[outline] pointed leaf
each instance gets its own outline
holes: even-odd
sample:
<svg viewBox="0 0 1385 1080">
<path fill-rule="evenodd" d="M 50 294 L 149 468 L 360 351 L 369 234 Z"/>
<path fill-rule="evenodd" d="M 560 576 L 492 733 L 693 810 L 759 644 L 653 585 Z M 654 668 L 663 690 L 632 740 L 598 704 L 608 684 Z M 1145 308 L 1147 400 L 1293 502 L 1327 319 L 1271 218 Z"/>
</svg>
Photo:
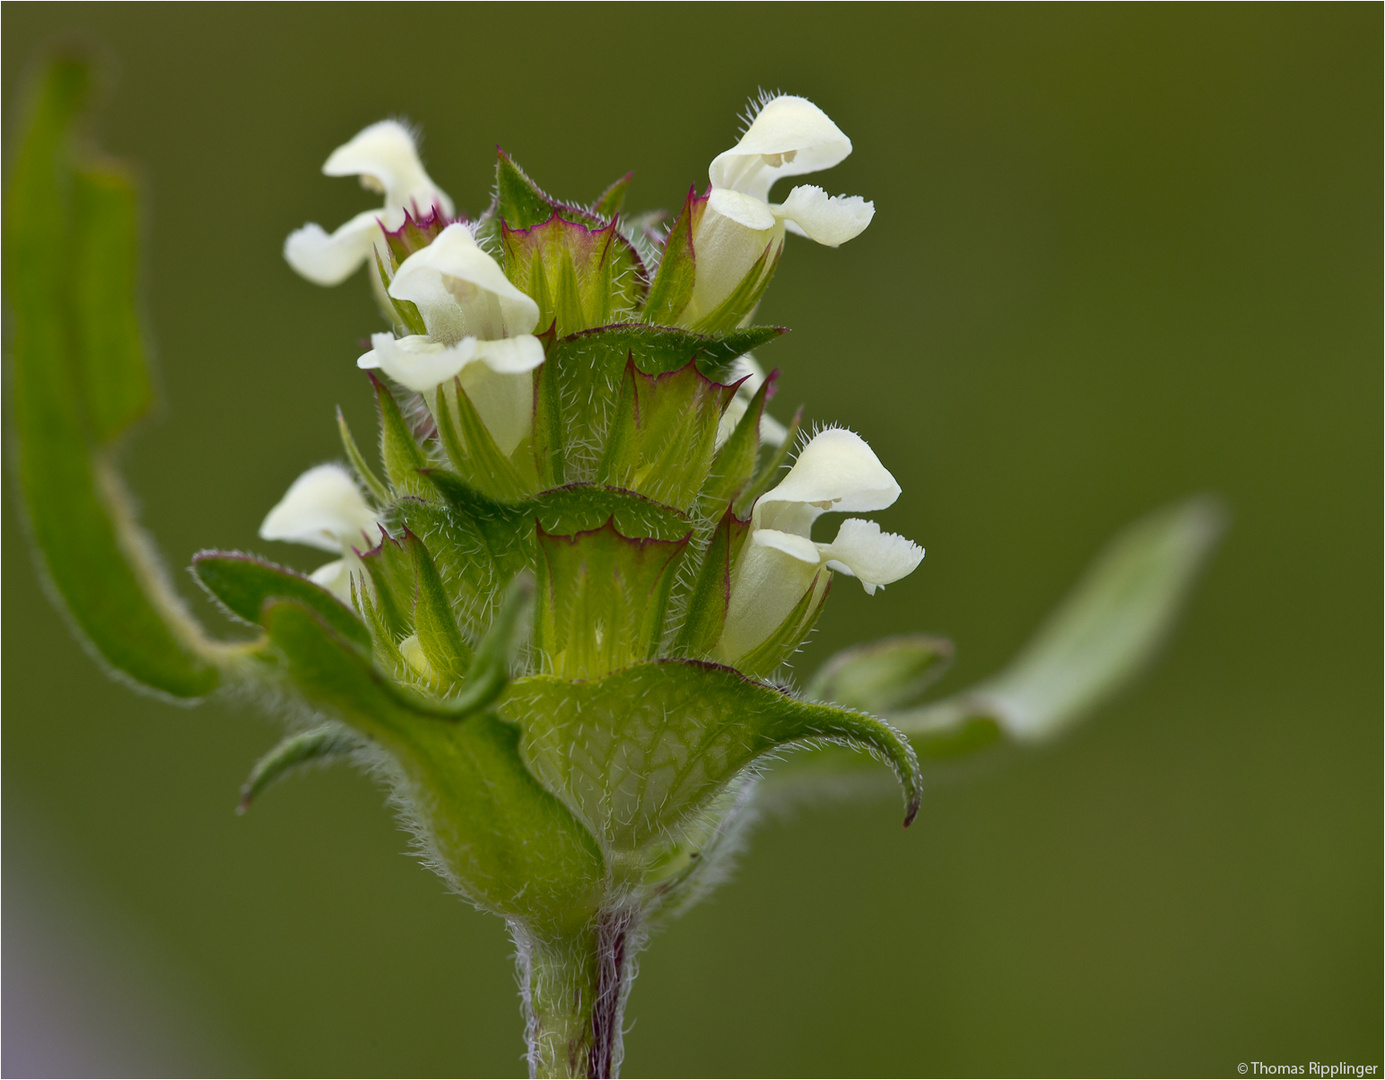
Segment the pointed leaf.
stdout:
<svg viewBox="0 0 1385 1080">
<path fill-rule="evenodd" d="M 768 677 L 800 649 L 812 630 L 824 607 L 832 585 L 832 574 L 821 569 L 803 596 L 774 632 L 763 642 L 747 654 L 736 659 L 735 666 L 747 674 L 759 677 Z"/>
<path fill-rule="evenodd" d="M 730 599 L 731 572 L 749 530 L 750 520 L 737 518 L 728 506 L 709 542 L 688 600 L 676 645 L 679 652 L 694 658 L 709 656 L 722 634 Z"/>
<path fill-rule="evenodd" d="M 368 373 L 376 395 L 381 429 L 381 456 L 390 485 L 398 494 L 425 495 L 429 487 L 417 473 L 431 464 L 413 434 L 388 386 L 372 373 Z"/>
<path fill-rule="evenodd" d="M 523 730 L 522 753 L 533 772 L 572 809 L 611 850 L 624 853 L 673 836 L 735 778 L 766 755 L 795 745 L 838 743 L 867 751 L 889 764 L 905 789 L 907 825 L 917 812 L 921 792 L 917 761 L 906 739 L 882 721 L 843 709 L 808 703 L 722 667 L 688 661 L 662 661 L 632 666 L 593 682 L 569 683 L 543 675 L 516 681 L 501 701 L 500 710 Z"/>
<path fill-rule="evenodd" d="M 285 738 L 256 763 L 242 788 L 240 799 L 236 809 L 239 814 L 245 813 L 254 799 L 270 785 L 307 764 L 323 764 L 350 754 L 362 746 L 361 738 L 338 724 L 327 724 Z"/>
<path fill-rule="evenodd" d="M 795 413 L 788 427 L 784 440 L 767 459 L 748 486 L 737 496 L 734 506 L 738 515 L 749 516 L 750 512 L 759 496 L 776 484 L 779 478 L 779 471 L 787 462 L 788 457 L 796 442 L 801 426 L 803 411 L 801 406 Z"/>
<path fill-rule="evenodd" d="M 441 693 L 448 693 L 460 685 L 472 660 L 472 651 L 462 636 L 450 604 L 449 593 L 424 543 L 406 527 L 402 543 L 413 563 L 415 600 L 413 612 L 413 629 L 423 653 L 438 681 Z"/>
<path fill-rule="evenodd" d="M 599 197 L 592 210 L 598 215 L 607 218 L 614 218 L 621 210 L 629 186 L 633 178 L 633 172 L 628 172 L 608 187 Z"/>
<path fill-rule="evenodd" d="M 386 505 L 392 500 L 388 490 L 365 460 L 349 428 L 341 408 L 337 407 L 337 418 L 339 434 L 346 454 L 358 478 L 380 505 Z"/>
<path fill-rule="evenodd" d="M 268 599 L 275 597 L 297 600 L 315 612 L 333 629 L 368 654 L 371 648 L 371 638 L 367 628 L 356 614 L 328 591 L 303 575 L 259 557 L 232 552 L 203 551 L 194 556 L 192 568 L 195 577 L 224 607 L 232 616 L 252 625 L 260 624 L 262 608 Z"/>
<path fill-rule="evenodd" d="M 707 199 L 697 197 L 695 186 L 690 189 L 681 213 L 666 238 L 657 272 L 652 282 L 641 318 L 643 322 L 658 325 L 672 325 L 691 299 L 695 280 L 695 252 L 692 238 Z"/>
<path fill-rule="evenodd" d="M 766 401 L 773 392 L 778 373 L 777 368 L 765 378 L 729 437 L 716 455 L 699 498 L 704 513 L 717 513 L 730 506 L 740 492 L 746 489 L 753 478 L 760 445 L 760 427 Z"/>
<path fill-rule="evenodd" d="M 439 389 L 434 413 L 440 441 L 452 465 L 469 484 L 493 498 L 507 500 L 521 498 L 533 491 L 533 479 L 522 474 L 514 462 L 501 451 L 461 384 L 460 378 L 454 378 L 450 385 L 445 384 Z M 520 450 L 516 456 L 528 466 L 527 454 Z"/>
<path fill-rule="evenodd" d="M 503 150 L 498 150 L 497 175 L 497 206 L 499 214 L 504 223 L 513 229 L 526 229 L 546 221 L 554 212 L 555 204 L 523 171 Z"/>
<path fill-rule="evenodd" d="M 705 332 L 730 329 L 737 326 L 750 317 L 772 280 L 782 253 L 782 240 L 770 244 L 731 294 L 714 309 L 693 324 L 694 329 Z"/>
<path fill-rule="evenodd" d="M 410 554 L 399 541 L 390 536 L 381 529 L 379 545 L 359 555 L 373 585 L 373 609 L 394 644 L 412 632 L 416 589 L 414 564 Z"/>
</svg>

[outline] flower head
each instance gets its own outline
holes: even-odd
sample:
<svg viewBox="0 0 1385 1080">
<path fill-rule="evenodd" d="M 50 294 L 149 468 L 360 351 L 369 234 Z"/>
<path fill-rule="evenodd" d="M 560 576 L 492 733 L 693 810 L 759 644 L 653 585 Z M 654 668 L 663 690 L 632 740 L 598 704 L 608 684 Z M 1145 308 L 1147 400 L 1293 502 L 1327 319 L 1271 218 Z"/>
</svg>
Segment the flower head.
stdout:
<svg viewBox="0 0 1385 1080">
<path fill-rule="evenodd" d="M 288 236 L 283 253 L 294 271 L 319 285 L 335 285 L 346 279 L 368 259 L 386 229 L 395 230 L 403 224 L 406 209 L 422 214 L 434 206 L 451 216 L 454 206 L 446 194 L 430 179 L 419 160 L 413 135 L 402 124 L 389 119 L 369 126 L 331 154 L 322 168 L 327 176 L 359 176 L 363 188 L 385 195 L 383 208 L 358 214 L 329 235 L 319 224 L 309 223 Z"/>
<path fill-rule="evenodd" d="M 828 512 L 866 512 L 887 508 L 899 498 L 899 485 L 862 438 L 846 429 L 830 428 L 819 433 L 805 447 L 780 484 L 760 497 L 752 512 L 751 531 L 734 572 L 730 603 L 718 654 L 729 662 L 745 655 L 775 633 L 811 589 L 820 596 L 827 583 L 823 570 L 842 572 L 859 579 L 868 594 L 913 572 L 924 556 L 924 550 L 900 535 L 883 532 L 876 523 L 853 517 L 843 522 L 831 543 L 814 542 L 810 533 L 817 518 Z"/>
<path fill-rule="evenodd" d="M 692 298 L 681 318 L 692 323 L 714 311 L 769 253 L 760 273 L 769 274 L 787 230 L 835 248 L 865 230 L 874 215 L 874 204 L 858 196 L 830 196 L 820 187 L 803 184 L 792 189 L 782 204 L 770 203 L 770 190 L 778 179 L 817 171 L 835 166 L 851 153 L 851 142 L 817 106 L 802 97 L 780 95 L 764 103 L 736 146 L 715 157 L 708 171 L 712 187 L 692 237 L 696 257 L 696 275 Z"/>
<path fill-rule="evenodd" d="M 369 534 L 379 527 L 376 511 L 366 502 L 349 473 L 339 465 L 325 464 L 308 470 L 296 479 L 283 497 L 268 514 L 261 525 L 259 535 L 265 540 L 281 540 L 308 545 L 341 556 L 314 571 L 310 577 L 345 601 L 350 601 L 350 576 L 355 560 L 354 547 L 358 544 L 368 547 L 375 542 Z"/>
</svg>

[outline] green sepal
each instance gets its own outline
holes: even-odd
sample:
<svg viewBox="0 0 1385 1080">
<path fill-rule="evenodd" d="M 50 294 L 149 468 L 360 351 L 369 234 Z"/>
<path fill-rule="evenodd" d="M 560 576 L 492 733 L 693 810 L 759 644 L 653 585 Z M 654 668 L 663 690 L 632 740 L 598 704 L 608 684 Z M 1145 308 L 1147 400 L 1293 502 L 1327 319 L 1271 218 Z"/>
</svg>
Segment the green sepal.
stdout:
<svg viewBox="0 0 1385 1080">
<path fill-rule="evenodd" d="M 621 210 L 629 186 L 633 178 L 634 172 L 628 172 L 608 187 L 598 198 L 593 206 L 593 212 L 601 217 L 613 219 Z"/>
<path fill-rule="evenodd" d="M 531 446 L 537 480 L 541 490 L 561 486 L 566 482 L 566 440 L 562 422 L 561 388 L 558 384 L 557 369 L 547 361 L 534 371 L 534 415 L 531 440 Z M 545 346 L 551 344 L 551 338 L 545 341 Z"/>
<path fill-rule="evenodd" d="M 600 229 L 564 219 L 556 209 L 547 220 L 526 230 L 502 226 L 503 265 L 511 281 L 534 300 L 540 310 L 537 326 L 554 327 L 559 337 L 611 323 L 633 309 L 640 301 L 642 265 L 632 245 L 618 230 L 614 220 Z"/>
<path fill-rule="evenodd" d="M 379 505 L 386 505 L 393 499 L 388 490 L 366 461 L 356 442 L 342 411 L 338 405 L 336 412 L 339 433 L 345 453 L 358 478 L 371 494 Z"/>
<path fill-rule="evenodd" d="M 723 630 L 730 599 L 731 573 L 750 528 L 750 518 L 740 519 L 729 506 L 707 544 L 686 608 L 676 644 L 677 650 L 683 655 L 695 658 L 708 656 L 720 638 Z"/>
<path fill-rule="evenodd" d="M 416 572 L 413 557 L 402 543 L 381 529 L 378 546 L 360 554 L 361 561 L 373 585 L 372 608 L 382 627 L 395 642 L 413 632 L 413 616 L 416 588 Z"/>
<path fill-rule="evenodd" d="M 736 426 L 714 458 L 699 497 L 699 503 L 705 513 L 711 513 L 731 504 L 753 479 L 760 446 L 760 426 L 765 406 L 779 374 L 776 370 L 770 372 L 754 395 Z"/>
<path fill-rule="evenodd" d="M 924 692 L 950 667 L 954 653 L 953 644 L 946 639 L 922 635 L 904 635 L 853 646 L 836 654 L 825 663 L 805 689 L 805 696 L 880 715 L 917 705 Z"/>
<path fill-rule="evenodd" d="M 638 371 L 649 376 L 675 371 L 695 361 L 701 374 L 714 381 L 725 382 L 734 377 L 736 359 L 785 332 L 777 327 L 752 327 L 716 335 L 702 335 L 676 328 L 621 324 L 591 330 L 557 340 L 548 348 L 544 380 L 550 380 L 556 404 L 548 403 L 545 423 L 552 423 L 552 412 L 557 411 L 556 429 L 566 437 L 566 481 L 593 480 L 623 386 L 626 366 L 632 357 Z"/>
<path fill-rule="evenodd" d="M 512 500 L 521 498 L 534 490 L 534 478 L 529 473 L 531 455 L 518 447 L 514 458 L 525 466 L 525 472 L 500 450 L 458 378 L 439 388 L 433 412 L 440 441 L 451 464 L 469 484 L 496 500 Z"/>
<path fill-rule="evenodd" d="M 391 324 L 393 330 L 399 335 L 425 335 L 428 327 L 414 302 L 392 296 L 388 291 L 398 264 L 392 259 L 388 261 L 376 249 L 374 256 L 378 278 L 377 299 L 382 308 L 382 312 Z"/>
<path fill-rule="evenodd" d="M 680 558 L 691 537 L 691 532 L 676 541 L 629 538 L 608 522 L 600 528 L 571 535 L 552 535 L 540 528 L 537 534 L 539 577 L 534 639 L 546 671 L 568 679 L 591 679 L 636 662 L 653 658 L 660 644 L 669 597 Z"/>
<path fill-rule="evenodd" d="M 419 470 L 429 467 L 431 463 L 416 439 L 393 394 L 387 385 L 372 372 L 368 372 L 376 397 L 380 423 L 381 457 L 389 483 L 397 494 L 426 495 L 429 486 L 419 477 Z"/>
<path fill-rule="evenodd" d="M 714 309 L 692 324 L 694 329 L 703 332 L 712 332 L 736 327 L 750 317 L 772 280 L 782 253 L 782 239 L 777 242 L 772 241 L 735 289 Z"/>
<path fill-rule="evenodd" d="M 738 495 L 734 504 L 736 512 L 741 515 L 748 516 L 756 500 L 777 482 L 779 471 L 787 462 L 789 455 L 792 451 L 801 427 L 803 409 L 801 406 L 795 413 L 788 426 L 784 440 L 764 462 L 751 481 Z"/>
<path fill-rule="evenodd" d="M 916 815 L 922 791 L 917 759 L 907 740 L 882 720 L 848 710 L 809 703 L 724 667 L 691 661 L 665 660 L 632 666 L 595 681 L 573 683 L 542 675 L 515 681 L 500 700 L 499 711 L 523 730 L 522 753 L 532 772 L 557 793 L 609 850 L 628 853 L 672 838 L 731 781 L 766 755 L 796 745 L 843 744 L 870 752 L 891 766 L 905 791 L 907 826 Z"/>
<path fill-rule="evenodd" d="M 800 600 L 772 634 L 748 653 L 735 659 L 735 666 L 747 674 L 759 677 L 768 677 L 799 649 L 812 630 L 825 604 L 831 589 L 833 574 L 822 568 Z"/>
<path fill-rule="evenodd" d="M 555 211 L 556 203 L 540 189 L 504 151 L 497 149 L 497 211 L 504 224 L 513 229 L 527 229 L 547 221 Z"/>
<path fill-rule="evenodd" d="M 444 695 L 460 686 L 472 661 L 472 650 L 463 638 L 449 600 L 449 593 L 424 543 L 405 526 L 402 545 L 412 561 L 414 570 L 414 603 L 412 615 L 413 631 L 437 681 L 436 689 Z"/>
<path fill-rule="evenodd" d="M 10 401 L 16 437 L 16 471 L 33 539 L 51 581 L 78 630 L 112 669 L 138 684 L 180 698 L 201 697 L 218 685 L 217 649 L 187 612 L 135 519 L 109 455 L 109 443 L 150 407 L 151 391 L 135 314 L 137 197 L 128 177 L 114 167 L 73 162 L 71 136 L 88 93 L 91 73 L 83 61 L 65 57 L 49 64 L 34 81 L 13 163 L 4 217 L 11 362 Z"/>
<path fill-rule="evenodd" d="M 658 270 L 652 282 L 641 317 L 643 322 L 656 325 L 672 325 L 691 299 L 695 282 L 696 262 L 693 235 L 707 201 L 706 197 L 697 197 L 695 186 L 690 189 L 681 212 L 665 240 Z"/>
<path fill-rule="evenodd" d="M 679 370 L 648 376 L 639 371 L 632 356 L 627 362 L 622 390 L 597 476 L 598 482 L 644 494 L 660 502 L 688 511 L 708 473 L 715 451 L 715 441 L 720 419 L 739 385 L 713 382 L 700 373 L 694 360 Z"/>
<path fill-rule="evenodd" d="M 263 661 L 312 706 L 381 745 L 398 764 L 401 796 L 445 875 L 463 895 L 484 909 L 540 927 L 568 930 L 585 924 L 599 905 L 605 866 L 597 842 L 570 811 L 535 779 L 519 757 L 520 730 L 483 711 L 461 720 L 444 719 L 410 706 L 389 679 L 310 610 L 291 600 L 272 600 L 264 613 L 269 642 L 261 654 Z"/>
<path fill-rule="evenodd" d="M 324 764 L 360 749 L 363 744 L 360 736 L 338 724 L 330 723 L 286 737 L 257 761 L 242 787 L 236 812 L 241 815 L 248 810 L 252 801 L 269 786 L 301 767 L 310 764 Z"/>
<path fill-rule="evenodd" d="M 372 644 L 368 629 L 358 616 L 329 591 L 297 572 L 256 556 L 232 552 L 204 551 L 194 555 L 191 568 L 195 577 L 231 616 L 251 625 L 260 625 L 263 605 L 271 596 L 296 600 L 315 612 L 338 633 L 368 654 Z"/>
</svg>

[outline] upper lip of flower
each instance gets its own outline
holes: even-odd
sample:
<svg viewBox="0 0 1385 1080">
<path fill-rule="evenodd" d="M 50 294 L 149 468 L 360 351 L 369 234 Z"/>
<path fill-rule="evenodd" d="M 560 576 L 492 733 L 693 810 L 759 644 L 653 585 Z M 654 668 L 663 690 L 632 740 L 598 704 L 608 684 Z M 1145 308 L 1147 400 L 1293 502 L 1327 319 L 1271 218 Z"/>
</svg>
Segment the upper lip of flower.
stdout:
<svg viewBox="0 0 1385 1080">
<path fill-rule="evenodd" d="M 709 175 L 714 187 L 731 188 L 768 202 L 770 190 L 776 179 L 824 170 L 838 164 L 852 152 L 852 143 L 821 109 L 805 98 L 781 94 L 769 100 L 760 108 L 735 147 L 717 156 L 710 166 Z"/>
<path fill-rule="evenodd" d="M 909 574 L 924 556 L 924 550 L 900 535 L 882 532 L 876 523 L 854 517 L 844 521 L 830 544 L 811 540 L 811 529 L 818 517 L 827 512 L 865 512 L 889 508 L 897 499 L 902 489 L 863 439 L 846 429 L 828 427 L 808 442 L 784 480 L 757 500 L 752 515 L 752 543 L 772 547 L 806 563 L 814 563 L 858 577 L 868 594 Z"/>
<path fill-rule="evenodd" d="M 451 199 L 429 178 L 418 157 L 413 135 L 400 123 L 389 119 L 369 126 L 331 154 L 322 169 L 329 176 L 359 175 L 363 187 L 384 194 L 383 208 L 357 214 L 330 234 L 314 222 L 292 232 L 285 242 L 284 257 L 299 274 L 320 285 L 335 285 L 344 280 L 369 258 L 381 228 L 394 229 L 402 225 L 406 209 L 421 213 L 436 205 L 449 217 L 454 211 Z"/>
</svg>

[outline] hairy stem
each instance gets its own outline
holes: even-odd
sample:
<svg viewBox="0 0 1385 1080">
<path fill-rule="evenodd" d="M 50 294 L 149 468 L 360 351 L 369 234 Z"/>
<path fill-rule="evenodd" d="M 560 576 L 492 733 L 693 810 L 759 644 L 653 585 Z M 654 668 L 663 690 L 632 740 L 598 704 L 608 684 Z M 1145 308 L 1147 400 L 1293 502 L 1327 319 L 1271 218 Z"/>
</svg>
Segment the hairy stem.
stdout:
<svg viewBox="0 0 1385 1080">
<path fill-rule="evenodd" d="M 622 1025 L 623 1010 L 634 970 L 633 961 L 642 937 L 633 911 L 601 911 L 591 923 L 571 935 L 540 934 L 516 922 L 510 926 L 516 944 L 526 1022 L 527 1053 L 531 1077 L 558 1077 L 603 1078 L 617 1075 L 623 1052 Z"/>
</svg>

